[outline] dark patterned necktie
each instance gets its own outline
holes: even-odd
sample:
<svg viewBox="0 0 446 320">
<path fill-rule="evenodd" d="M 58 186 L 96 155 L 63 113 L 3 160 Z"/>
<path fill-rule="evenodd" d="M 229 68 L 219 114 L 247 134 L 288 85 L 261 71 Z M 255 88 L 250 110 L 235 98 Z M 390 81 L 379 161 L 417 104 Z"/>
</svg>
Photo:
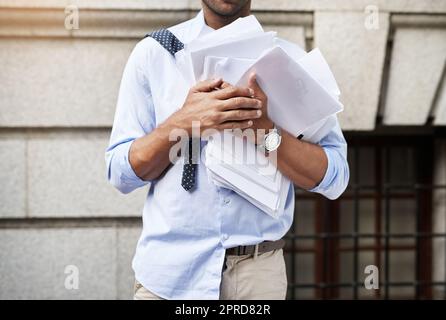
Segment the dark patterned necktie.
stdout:
<svg viewBox="0 0 446 320">
<path fill-rule="evenodd" d="M 200 138 L 189 138 L 188 145 L 182 150 L 186 150 L 184 157 L 184 162 L 181 182 L 181 186 L 187 191 L 192 190 L 195 185 L 196 175 L 196 171 L 198 160 L 198 154 Z M 176 36 L 167 29 L 161 29 L 146 35 L 145 37 L 151 37 L 155 40 L 169 52 L 173 57 L 176 52 L 184 48 L 184 44 L 176 38 Z"/>
<path fill-rule="evenodd" d="M 191 190 L 195 187 L 196 172 L 198 160 L 197 157 L 198 153 L 197 151 L 199 147 L 200 139 L 198 138 L 188 138 L 188 144 L 187 148 L 182 148 L 186 151 L 184 157 L 184 162 L 182 175 L 181 186 L 187 191 Z"/>
</svg>

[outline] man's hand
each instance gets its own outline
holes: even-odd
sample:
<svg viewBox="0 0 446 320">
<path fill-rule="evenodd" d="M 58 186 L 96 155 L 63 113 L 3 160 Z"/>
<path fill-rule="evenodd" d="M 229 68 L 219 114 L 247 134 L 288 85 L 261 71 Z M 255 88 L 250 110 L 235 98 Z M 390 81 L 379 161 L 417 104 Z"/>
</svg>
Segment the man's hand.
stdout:
<svg viewBox="0 0 446 320">
<path fill-rule="evenodd" d="M 222 79 L 201 82 L 191 88 L 184 104 L 181 109 L 176 112 L 154 130 L 148 134 L 135 140 L 132 144 L 129 153 L 129 161 L 137 176 L 143 179 L 150 180 L 158 178 L 171 162 L 169 156 L 171 147 L 177 142 L 170 139 L 170 135 L 174 129 L 182 129 L 187 131 L 190 137 L 192 133 L 192 125 L 193 121 L 199 121 L 201 131 L 208 129 L 215 129 L 219 130 L 240 128 L 245 129 L 251 127 L 256 119 L 260 117 L 261 100 L 254 98 L 254 91 L 249 88 L 241 88 L 224 83 Z"/>
<path fill-rule="evenodd" d="M 192 129 L 192 122 L 196 121 L 200 121 L 200 130 L 213 129 L 219 130 L 230 129 L 245 129 L 253 126 L 254 120 L 261 117 L 261 113 L 262 103 L 259 99 L 254 97 L 255 93 L 254 89 L 237 87 L 224 83 L 221 78 L 216 80 L 208 80 L 200 82 L 190 89 L 183 107 L 172 115 L 167 121 L 174 127 L 184 129 L 191 135 Z"/>
<path fill-rule="evenodd" d="M 254 93 L 254 98 L 255 98 L 261 101 L 261 109 L 262 113 L 260 117 L 254 120 L 253 125 L 250 129 L 253 129 L 255 134 L 255 144 L 263 144 L 264 135 L 274 128 L 274 123 L 269 119 L 267 107 L 268 107 L 268 99 L 266 95 L 258 84 L 256 78 L 256 74 L 252 73 L 249 77 L 248 82 L 248 88 L 252 89 Z"/>
</svg>

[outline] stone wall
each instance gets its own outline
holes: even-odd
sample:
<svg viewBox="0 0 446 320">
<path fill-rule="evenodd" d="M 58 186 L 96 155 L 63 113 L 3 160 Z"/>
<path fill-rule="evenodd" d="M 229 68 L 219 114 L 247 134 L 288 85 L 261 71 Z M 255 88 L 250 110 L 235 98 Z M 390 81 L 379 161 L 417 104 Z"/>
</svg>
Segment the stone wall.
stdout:
<svg viewBox="0 0 446 320">
<path fill-rule="evenodd" d="M 131 298 L 132 274 L 130 263 L 140 229 L 140 216 L 146 190 L 142 189 L 127 196 L 120 195 L 105 180 L 104 152 L 112 123 L 120 77 L 127 58 L 133 46 L 146 33 L 161 26 L 168 26 L 193 17 L 200 6 L 200 1 L 86 0 L 0 0 L 0 182 L 0 299 L 21 298 Z M 430 117 L 435 125 L 446 125 L 446 84 L 445 78 L 446 40 L 446 0 L 377 0 L 371 8 L 368 0 L 273 1 L 253 0 L 254 12 L 267 29 L 271 29 L 306 48 L 320 47 L 331 65 L 340 84 L 345 111 L 340 117 L 344 130 L 374 130 L 378 118 L 388 125 L 400 124 L 421 125 Z M 65 289 L 66 267 L 72 265 L 78 267 L 80 279 L 78 291 Z M 65 28 L 66 17 L 79 9 L 79 29 Z"/>
</svg>

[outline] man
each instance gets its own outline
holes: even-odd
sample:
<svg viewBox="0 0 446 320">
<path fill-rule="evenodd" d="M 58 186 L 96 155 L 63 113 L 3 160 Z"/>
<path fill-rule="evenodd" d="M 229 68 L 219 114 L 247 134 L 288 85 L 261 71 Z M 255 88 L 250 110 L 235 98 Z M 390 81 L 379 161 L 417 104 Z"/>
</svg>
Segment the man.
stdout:
<svg viewBox="0 0 446 320">
<path fill-rule="evenodd" d="M 317 192 L 333 199 L 343 192 L 348 182 L 349 172 L 346 160 L 346 143 L 338 125 L 316 145 L 299 140 L 283 130 L 279 133 L 268 116 L 268 100 L 255 80 L 255 74 L 251 75 L 248 87 L 235 87 L 219 79 L 203 81 L 190 88 L 185 87 L 173 56 L 151 36 L 136 45 L 128 61 L 123 75 L 110 143 L 106 153 L 109 181 L 124 194 L 139 187 L 150 185 L 143 212 L 143 228 L 133 262 L 136 280 L 134 299 L 285 299 L 287 287 L 286 273 L 281 239 L 291 226 L 294 208 L 294 187 L 289 188 L 284 214 L 278 219 L 274 219 L 231 190 L 217 187 L 208 179 L 205 166 L 199 162 L 187 188 L 183 183 L 185 166 L 180 161 L 172 164 L 169 159 L 169 151 L 176 141 L 170 141 L 169 134 L 176 129 L 192 134 L 192 122 L 199 121 L 201 130 L 211 129 L 246 128 L 261 129 L 281 135 L 277 145 L 269 151 L 276 152 L 278 169 L 296 185 L 312 192 Z M 168 29 L 180 42 L 186 43 L 250 14 L 250 0 L 202 0 L 203 10 L 194 18 Z"/>
</svg>

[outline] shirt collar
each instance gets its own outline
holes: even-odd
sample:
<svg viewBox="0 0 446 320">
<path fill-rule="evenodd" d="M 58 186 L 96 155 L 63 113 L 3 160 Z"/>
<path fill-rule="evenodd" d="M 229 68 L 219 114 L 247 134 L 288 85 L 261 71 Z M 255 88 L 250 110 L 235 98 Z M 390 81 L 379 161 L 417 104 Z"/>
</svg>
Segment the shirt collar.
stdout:
<svg viewBox="0 0 446 320">
<path fill-rule="evenodd" d="M 204 17 L 203 10 L 200 10 L 196 16 L 192 19 L 189 30 L 187 39 L 187 43 L 193 40 L 210 32 L 214 31 L 214 29 L 213 29 L 206 24 Z"/>
</svg>

